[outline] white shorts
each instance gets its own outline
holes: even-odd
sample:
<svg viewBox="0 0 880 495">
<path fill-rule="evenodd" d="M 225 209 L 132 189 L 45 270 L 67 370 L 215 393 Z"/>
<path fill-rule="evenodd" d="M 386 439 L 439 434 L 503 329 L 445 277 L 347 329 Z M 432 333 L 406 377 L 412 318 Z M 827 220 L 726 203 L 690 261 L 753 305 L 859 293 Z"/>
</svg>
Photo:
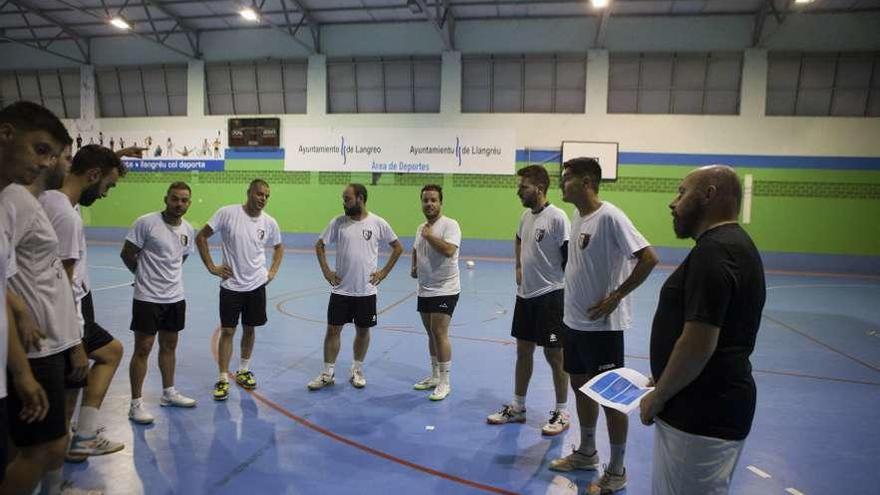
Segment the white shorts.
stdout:
<svg viewBox="0 0 880 495">
<path fill-rule="evenodd" d="M 652 495 L 728 495 L 731 478 L 743 448 L 745 441 L 734 441 L 695 435 L 678 430 L 659 419 L 655 419 L 655 431 L 652 480 Z"/>
</svg>

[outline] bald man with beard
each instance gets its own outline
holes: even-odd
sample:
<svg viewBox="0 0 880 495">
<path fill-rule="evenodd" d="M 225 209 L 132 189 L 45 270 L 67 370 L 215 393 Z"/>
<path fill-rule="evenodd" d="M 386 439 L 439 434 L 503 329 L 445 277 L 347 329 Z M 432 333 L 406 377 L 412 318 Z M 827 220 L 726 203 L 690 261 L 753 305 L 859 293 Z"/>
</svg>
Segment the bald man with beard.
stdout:
<svg viewBox="0 0 880 495">
<path fill-rule="evenodd" d="M 640 413 L 643 424 L 655 424 L 652 493 L 656 495 L 722 495 L 728 493 L 732 475 L 751 427 L 756 405 L 756 388 L 749 359 L 754 348 L 766 294 L 763 264 L 759 253 L 748 234 L 737 222 L 742 195 L 739 179 L 732 168 L 720 164 L 697 169 L 686 176 L 679 187 L 678 195 L 669 205 L 677 238 L 692 238 L 697 242 L 686 258 L 664 283 L 652 326 L 650 362 L 656 388 L 642 400 Z"/>
</svg>

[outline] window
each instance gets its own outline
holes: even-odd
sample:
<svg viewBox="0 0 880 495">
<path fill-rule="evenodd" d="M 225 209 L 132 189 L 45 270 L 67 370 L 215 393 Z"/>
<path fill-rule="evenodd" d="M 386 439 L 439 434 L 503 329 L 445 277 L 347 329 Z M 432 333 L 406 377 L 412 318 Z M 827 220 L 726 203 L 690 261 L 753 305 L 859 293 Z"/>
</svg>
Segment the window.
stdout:
<svg viewBox="0 0 880 495">
<path fill-rule="evenodd" d="M 0 72 L 0 108 L 20 100 L 25 100 L 38 103 L 49 109 L 60 118 L 80 118 L 80 69 L 61 69 L 59 70 Z"/>
<path fill-rule="evenodd" d="M 793 54 L 771 53 L 768 59 L 766 114 L 780 116 L 849 116 L 880 117 L 880 55 L 876 52 L 858 53 Z"/>
<path fill-rule="evenodd" d="M 327 89 L 329 113 L 439 113 L 440 106 L 441 59 L 436 57 L 426 58 L 408 57 L 410 58 L 370 58 L 330 60 L 327 64 Z"/>
<path fill-rule="evenodd" d="M 134 117 L 179 116 L 187 115 L 187 65 L 162 65 L 160 66 L 127 66 L 96 68 L 98 112 L 99 117 Z"/>
<path fill-rule="evenodd" d="M 550 55 L 546 56 L 527 56 L 509 57 L 495 56 L 465 57 L 462 62 L 462 112 L 469 113 L 585 113 L 586 75 L 586 56 L 572 56 Z"/>
<path fill-rule="evenodd" d="M 608 113 L 671 114 L 700 114 L 735 115 L 739 113 L 742 60 L 742 54 L 704 53 L 641 53 L 637 54 L 611 54 L 609 65 Z"/>
<path fill-rule="evenodd" d="M 206 64 L 207 113 L 212 115 L 279 114 L 305 114 L 307 106 L 307 60 L 271 60 L 256 62 Z"/>
</svg>

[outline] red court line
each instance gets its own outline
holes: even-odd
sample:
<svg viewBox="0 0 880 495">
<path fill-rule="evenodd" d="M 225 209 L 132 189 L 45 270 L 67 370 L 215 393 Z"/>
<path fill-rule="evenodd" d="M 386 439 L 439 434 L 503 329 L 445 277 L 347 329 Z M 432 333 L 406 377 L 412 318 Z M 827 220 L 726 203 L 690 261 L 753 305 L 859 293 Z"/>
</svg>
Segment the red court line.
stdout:
<svg viewBox="0 0 880 495">
<path fill-rule="evenodd" d="M 457 476 L 441 471 L 404 459 L 355 441 L 309 421 L 302 417 L 297 415 L 258 392 L 238 387 L 256 399 L 277 412 L 303 426 L 339 442 L 369 454 L 433 476 L 487 492 L 508 495 L 518 495 L 518 493 Z M 219 339 L 220 327 L 216 327 L 211 339 L 212 353 L 216 362 L 218 358 L 217 346 Z M 235 384 L 234 378 L 230 372 L 229 374 Z"/>
</svg>

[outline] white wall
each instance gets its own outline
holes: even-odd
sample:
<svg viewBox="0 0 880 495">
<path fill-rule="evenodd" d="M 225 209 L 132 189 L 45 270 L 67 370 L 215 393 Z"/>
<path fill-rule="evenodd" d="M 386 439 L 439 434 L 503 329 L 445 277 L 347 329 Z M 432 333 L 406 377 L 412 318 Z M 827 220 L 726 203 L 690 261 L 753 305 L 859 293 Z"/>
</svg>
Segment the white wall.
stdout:
<svg viewBox="0 0 880 495">
<path fill-rule="evenodd" d="M 766 52 L 761 50 L 746 51 L 743 85 L 743 114 L 738 116 L 627 115 L 606 113 L 604 103 L 607 92 L 607 51 L 600 50 L 589 53 L 587 100 L 589 108 L 587 114 L 460 114 L 460 104 L 460 58 L 458 52 L 444 53 L 444 61 L 441 114 L 326 114 L 326 72 L 322 66 L 325 56 L 310 57 L 308 114 L 304 115 L 281 115 L 283 126 L 290 127 L 442 127 L 515 129 L 519 148 L 557 148 L 562 140 L 618 141 L 622 151 L 827 156 L 880 156 L 880 118 L 864 118 L 764 117 L 763 105 L 766 68 Z M 140 130 L 169 131 L 188 128 L 225 128 L 225 116 L 200 116 L 190 108 L 189 117 L 99 119 L 98 125 L 105 130 L 130 131 Z M 203 84 L 190 84 L 189 102 L 203 101 Z M 199 71 L 198 66 L 189 72 L 197 79 Z"/>
<path fill-rule="evenodd" d="M 666 18 L 611 18 L 607 29 L 606 50 L 589 50 L 586 115 L 488 114 L 460 114 L 460 58 L 463 53 L 584 53 L 592 45 L 597 27 L 595 18 L 507 21 L 473 21 L 456 23 L 456 52 L 443 52 L 440 37 L 427 23 L 341 25 L 322 28 L 322 54 L 315 55 L 283 33 L 273 30 L 204 33 L 200 39 L 205 61 L 310 57 L 308 114 L 280 116 L 287 127 L 456 127 L 513 128 L 517 133 L 518 147 L 555 148 L 563 139 L 620 141 L 622 151 L 803 155 L 880 156 L 880 118 L 764 117 L 767 49 L 843 51 L 880 50 L 880 13 L 864 13 L 851 15 L 790 15 L 780 27 L 771 17 L 765 25 L 762 48 L 750 49 L 754 18 L 750 16 Z M 746 50 L 743 78 L 741 116 L 606 115 L 608 51 Z M 430 115 L 326 115 L 326 59 L 343 56 L 390 55 L 428 55 L 443 55 L 441 113 Z M 103 129 L 132 130 L 170 130 L 200 127 L 225 128 L 225 117 L 203 116 L 204 88 L 197 65 L 190 70 L 188 118 L 104 119 L 98 123 Z M 171 62 L 186 60 L 178 54 L 153 43 L 131 37 L 100 38 L 92 41 L 93 65 Z M 28 48 L 6 43 L 0 45 L 2 69 L 66 67 L 72 63 Z M 298 34 L 305 44 L 312 43 L 307 28 Z"/>
</svg>

